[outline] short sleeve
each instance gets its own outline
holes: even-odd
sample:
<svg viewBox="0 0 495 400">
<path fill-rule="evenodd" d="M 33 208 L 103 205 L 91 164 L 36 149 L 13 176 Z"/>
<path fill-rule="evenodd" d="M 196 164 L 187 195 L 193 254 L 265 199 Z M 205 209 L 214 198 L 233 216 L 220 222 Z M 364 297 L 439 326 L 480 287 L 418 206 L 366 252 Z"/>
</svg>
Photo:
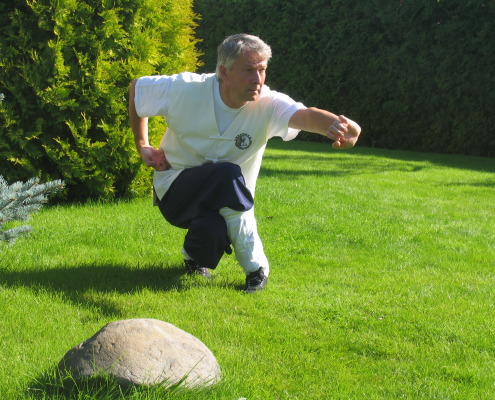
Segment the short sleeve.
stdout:
<svg viewBox="0 0 495 400">
<path fill-rule="evenodd" d="M 147 76 L 139 78 L 136 83 L 135 90 L 135 105 L 138 116 L 142 118 L 157 116 L 166 116 L 168 112 L 169 102 L 168 98 L 172 81 L 176 79 L 176 75 L 168 76 L 163 75 L 161 76 Z"/>
<path fill-rule="evenodd" d="M 282 138 L 285 142 L 294 139 L 300 131 L 300 130 L 289 128 L 289 123 L 290 119 L 294 113 L 301 109 L 307 108 L 301 103 L 295 101 L 287 95 L 278 92 L 272 91 L 271 94 L 273 97 L 273 111 L 272 122 L 269 131 L 269 138 L 277 136 Z"/>
</svg>

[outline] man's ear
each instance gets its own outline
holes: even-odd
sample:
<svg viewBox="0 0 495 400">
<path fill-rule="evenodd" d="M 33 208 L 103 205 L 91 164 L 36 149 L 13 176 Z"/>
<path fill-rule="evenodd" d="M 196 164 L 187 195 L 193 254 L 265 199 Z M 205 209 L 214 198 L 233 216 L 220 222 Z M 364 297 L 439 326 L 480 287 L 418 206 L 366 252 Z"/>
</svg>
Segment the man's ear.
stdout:
<svg viewBox="0 0 495 400">
<path fill-rule="evenodd" d="M 228 72 L 227 68 L 223 65 L 220 65 L 219 72 L 220 70 L 220 76 L 222 79 L 223 81 L 227 76 L 227 72 Z"/>
</svg>

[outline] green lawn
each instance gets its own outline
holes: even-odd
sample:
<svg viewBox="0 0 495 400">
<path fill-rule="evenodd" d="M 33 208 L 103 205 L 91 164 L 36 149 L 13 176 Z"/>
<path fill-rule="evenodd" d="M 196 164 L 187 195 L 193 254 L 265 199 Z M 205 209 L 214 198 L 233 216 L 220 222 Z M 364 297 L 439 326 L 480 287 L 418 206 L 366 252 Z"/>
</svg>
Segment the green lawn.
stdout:
<svg viewBox="0 0 495 400">
<path fill-rule="evenodd" d="M 183 275 L 180 251 L 184 232 L 167 224 L 148 198 L 119 203 L 45 208 L 30 220 L 34 233 L 0 249 L 0 399 L 35 398 L 114 399 L 189 399 L 246 400 L 297 399 L 495 399 L 495 163 L 493 159 L 357 148 L 343 152 L 332 150 L 328 144 L 272 141 L 268 147 L 257 187 L 256 210 L 259 228 L 272 269 L 266 291 L 251 295 L 241 293 L 245 277 L 233 256 L 225 256 L 210 282 Z M 194 393 L 148 388 L 133 389 L 124 395 L 110 383 L 107 390 L 91 386 L 63 393 L 50 374 L 68 349 L 88 338 L 109 321 L 132 318 L 154 318 L 167 321 L 199 338 L 212 350 L 222 367 L 223 379 L 218 386 Z"/>
</svg>

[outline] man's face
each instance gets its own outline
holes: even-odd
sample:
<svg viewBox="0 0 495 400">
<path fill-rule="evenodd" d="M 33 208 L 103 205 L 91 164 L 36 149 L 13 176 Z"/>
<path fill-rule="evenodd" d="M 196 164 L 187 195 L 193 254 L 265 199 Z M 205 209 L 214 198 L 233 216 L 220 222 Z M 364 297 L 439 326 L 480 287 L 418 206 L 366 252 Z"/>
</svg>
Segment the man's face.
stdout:
<svg viewBox="0 0 495 400">
<path fill-rule="evenodd" d="M 230 69 L 226 68 L 222 66 L 220 70 L 222 79 L 220 89 L 221 96 L 226 105 L 232 108 L 240 108 L 248 102 L 258 99 L 265 81 L 267 65 L 267 60 L 263 58 L 256 52 L 247 52 L 238 57 Z"/>
</svg>

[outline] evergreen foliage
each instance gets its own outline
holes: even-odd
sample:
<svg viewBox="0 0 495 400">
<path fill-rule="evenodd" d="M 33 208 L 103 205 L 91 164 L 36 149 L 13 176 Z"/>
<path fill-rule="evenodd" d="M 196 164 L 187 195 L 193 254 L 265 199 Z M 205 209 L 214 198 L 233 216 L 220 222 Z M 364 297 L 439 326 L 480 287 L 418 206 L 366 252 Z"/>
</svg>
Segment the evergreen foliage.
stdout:
<svg viewBox="0 0 495 400">
<path fill-rule="evenodd" d="M 14 221 L 27 221 L 31 213 L 38 211 L 46 201 L 49 193 L 53 193 L 62 189 L 64 185 L 62 181 L 56 180 L 42 184 L 40 184 L 38 178 L 32 178 L 25 182 L 15 182 L 10 186 L 1 175 L 0 177 L 0 241 L 14 242 L 17 237 L 30 231 L 31 227 L 28 225 L 19 226 L 4 230 L 4 226 Z"/>
<path fill-rule="evenodd" d="M 389 148 L 490 156 L 495 156 L 495 45 L 495 2 L 478 0 L 397 0 L 393 1 L 321 0 L 196 0 L 195 9 L 202 17 L 202 23 L 197 30 L 206 70 L 213 72 L 216 60 L 216 46 L 227 35 L 241 31 L 258 35 L 272 46 L 274 53 L 267 76 L 267 84 L 308 105 L 324 108 L 347 115 L 362 125 L 361 145 Z"/>
<path fill-rule="evenodd" d="M 155 74 L 167 74 L 186 69 L 196 69 L 198 62 L 193 35 L 194 24 L 191 0 L 9 0 L 0 4 L 1 47 L 0 74 L 0 92 L 4 94 L 4 101 L 0 102 L 0 170 L 8 181 L 25 180 L 34 176 L 44 180 L 64 179 L 69 199 L 106 198 L 128 195 L 143 189 L 140 185 L 149 183 L 149 169 L 143 168 L 135 150 L 127 115 L 127 93 L 130 82 L 139 76 Z M 161 134 L 164 128 L 162 123 L 154 121 L 151 127 Z"/>
</svg>

